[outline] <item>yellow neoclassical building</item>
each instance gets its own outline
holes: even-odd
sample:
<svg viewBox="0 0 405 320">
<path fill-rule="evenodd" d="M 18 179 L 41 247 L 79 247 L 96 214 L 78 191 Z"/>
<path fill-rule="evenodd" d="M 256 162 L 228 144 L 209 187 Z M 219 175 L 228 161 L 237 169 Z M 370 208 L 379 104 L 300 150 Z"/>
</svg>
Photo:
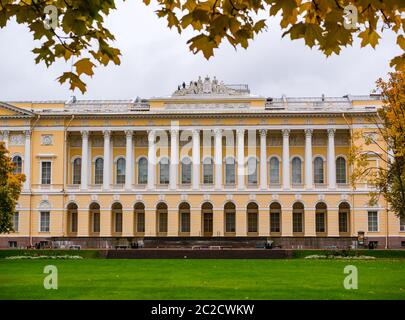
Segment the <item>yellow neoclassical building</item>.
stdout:
<svg viewBox="0 0 405 320">
<path fill-rule="evenodd" d="M 320 248 L 332 246 L 345 247 L 356 244 L 359 235 L 365 234 L 366 242 L 376 241 L 379 248 L 405 246 L 405 223 L 388 210 L 383 200 L 371 208 L 368 202 L 370 189 L 366 182 L 358 183 L 354 190 L 349 184 L 350 168 L 348 161 L 349 148 L 356 131 L 362 140 L 367 134 L 378 138 L 376 129 L 366 120 L 382 105 L 379 95 L 303 98 L 273 98 L 251 95 L 247 85 L 229 85 L 207 77 L 179 86 L 171 96 L 131 100 L 86 100 L 20 102 L 16 101 L 0 102 L 0 137 L 5 143 L 16 166 L 15 171 L 25 173 L 26 178 L 14 218 L 15 233 L 0 235 L 0 247 L 20 247 L 41 243 L 62 247 L 73 245 L 102 248 L 142 240 L 146 246 L 190 245 L 194 243 L 227 243 L 232 246 L 255 246 L 258 242 L 270 239 L 283 248 Z M 371 144 L 367 151 L 380 152 L 376 145 Z M 378 154 L 368 158 L 379 166 Z"/>
</svg>

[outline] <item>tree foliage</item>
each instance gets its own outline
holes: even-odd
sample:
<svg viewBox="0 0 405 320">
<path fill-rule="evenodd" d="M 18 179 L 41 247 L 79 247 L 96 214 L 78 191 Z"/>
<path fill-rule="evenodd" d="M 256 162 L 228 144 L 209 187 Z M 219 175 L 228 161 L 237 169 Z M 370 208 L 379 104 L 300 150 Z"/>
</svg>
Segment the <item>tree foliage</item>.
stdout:
<svg viewBox="0 0 405 320">
<path fill-rule="evenodd" d="M 241 0 L 154 0 L 158 7 L 156 14 L 161 18 L 167 19 L 169 28 L 175 28 L 179 33 L 190 27 L 197 34 L 188 40 L 190 50 L 194 53 L 202 52 L 207 59 L 214 55 L 214 51 L 224 40 L 236 48 L 240 46 L 246 48 L 256 35 L 266 29 L 268 20 L 280 15 L 281 19 L 280 24 L 284 36 L 290 36 L 291 40 L 302 39 L 308 47 L 316 47 L 327 56 L 340 53 L 342 48 L 352 44 L 355 36 L 361 39 L 361 46 L 376 47 L 384 29 L 389 29 L 397 34 L 396 42 L 405 51 L 405 20 L 403 16 L 405 5 L 404 0 Z M 0 0 L 0 28 L 5 27 L 11 18 L 15 18 L 18 24 L 27 24 L 35 40 L 40 40 L 41 45 L 33 49 L 36 63 L 43 62 L 49 67 L 56 59 L 70 60 L 76 58 L 72 69 L 64 73 L 58 79 L 61 83 L 68 82 L 72 90 L 77 88 L 84 93 L 87 89 L 82 76 L 92 76 L 96 65 L 120 64 L 120 50 L 111 46 L 115 36 L 104 26 L 106 18 L 115 7 L 115 0 Z M 392 58 L 390 65 L 399 70 L 405 69 L 405 54 Z M 347 13 L 355 14 L 358 23 L 352 28 L 347 28 Z M 57 9 L 56 19 L 46 14 L 49 4 Z M 57 25 L 43 23 L 48 20 L 56 20 Z M 142 0 L 146 5 L 150 5 L 151 0 Z M 350 4 L 353 9 L 347 10 Z"/>
<path fill-rule="evenodd" d="M 25 176 L 22 174 L 13 174 L 14 166 L 11 160 L 7 153 L 8 153 L 3 142 L 0 142 L 0 233 L 7 233 L 13 230 L 12 223 L 12 217 L 15 211 L 15 207 L 21 191 L 22 184 L 25 180 Z"/>
<path fill-rule="evenodd" d="M 352 175 L 352 181 L 353 187 L 359 180 L 364 180 L 375 189 L 370 194 L 370 204 L 375 204 L 381 194 L 385 198 L 391 210 L 401 217 L 405 217 L 405 72 L 389 73 L 389 80 L 386 82 L 381 79 L 377 80 L 377 87 L 381 92 L 383 103 L 383 107 L 378 110 L 377 116 L 369 119 L 370 124 L 373 124 L 377 131 L 375 136 L 371 135 L 365 137 L 365 146 L 374 146 L 375 151 L 365 152 L 361 144 L 353 144 L 351 151 L 351 163 L 355 166 Z M 370 165 L 370 156 L 378 159 L 380 166 Z"/>
</svg>

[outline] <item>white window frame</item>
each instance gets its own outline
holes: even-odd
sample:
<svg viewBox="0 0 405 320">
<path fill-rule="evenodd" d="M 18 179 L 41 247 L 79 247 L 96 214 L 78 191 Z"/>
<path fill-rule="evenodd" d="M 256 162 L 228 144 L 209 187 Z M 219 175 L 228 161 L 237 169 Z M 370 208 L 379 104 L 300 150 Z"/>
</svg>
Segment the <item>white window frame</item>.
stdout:
<svg viewBox="0 0 405 320">
<path fill-rule="evenodd" d="M 75 185 L 80 185 L 81 183 L 81 173 L 83 164 L 81 156 L 77 156 L 72 159 L 71 164 L 72 168 L 71 183 Z M 79 158 L 81 162 L 80 164 L 79 181 L 78 183 L 75 183 L 75 161 L 78 160 Z"/>
<path fill-rule="evenodd" d="M 126 158 L 123 156 L 119 156 L 115 159 L 114 163 L 115 167 L 115 175 L 114 180 L 116 185 L 117 184 L 121 185 L 125 184 L 126 178 Z M 122 158 L 124 161 L 124 175 L 123 173 L 124 181 L 122 182 L 118 182 L 118 163 Z"/>
<path fill-rule="evenodd" d="M 258 158 L 254 156 L 249 156 L 246 162 L 246 168 L 247 172 L 246 173 L 247 185 L 250 186 L 254 186 L 258 185 L 259 181 L 259 175 L 258 170 L 259 166 L 259 162 Z M 256 161 L 255 162 L 255 172 L 251 173 L 249 173 L 249 162 L 252 160 Z M 255 181 L 254 182 L 250 182 L 249 180 L 251 176 L 255 177 Z"/>
<path fill-rule="evenodd" d="M 291 184 L 294 185 L 298 185 L 298 186 L 303 184 L 303 160 L 300 156 L 296 155 L 292 156 L 290 161 L 291 169 Z M 294 172 L 293 161 L 296 157 L 297 158 L 300 160 L 300 182 L 294 182 Z"/>
<path fill-rule="evenodd" d="M 326 183 L 325 174 L 325 166 L 326 162 L 323 156 L 319 155 L 315 155 L 313 158 L 313 178 L 314 184 L 321 185 L 322 185 Z M 315 162 L 317 159 L 321 159 L 322 161 L 322 182 L 317 182 L 316 179 L 316 169 Z"/>
<path fill-rule="evenodd" d="M 268 160 L 269 170 L 268 168 L 269 180 L 269 184 L 272 185 L 280 185 L 281 178 L 280 171 L 281 165 L 281 161 L 280 157 L 275 155 L 271 155 Z M 272 176 L 271 172 L 272 168 L 271 166 L 271 162 L 273 158 L 277 160 L 278 162 L 278 163 L 277 182 L 272 181 Z"/>
<path fill-rule="evenodd" d="M 136 165 L 137 163 L 137 184 L 140 185 L 146 185 L 148 181 L 148 158 L 145 156 L 140 156 L 137 160 Z M 143 159 L 147 160 L 146 161 L 146 166 L 145 168 L 146 172 L 145 177 L 146 175 L 146 181 L 144 182 L 140 182 L 140 161 Z"/>
<path fill-rule="evenodd" d="M 20 172 L 21 174 L 24 173 L 24 158 L 20 153 L 16 153 L 12 155 L 11 158 L 11 159 L 14 164 L 14 161 L 13 161 L 16 156 L 17 158 L 17 156 L 21 158 L 21 172 Z"/>
<path fill-rule="evenodd" d="M 53 161 L 51 160 L 40 160 L 40 172 L 39 181 L 39 185 L 44 186 L 49 186 L 53 184 L 52 182 L 52 178 L 53 174 L 52 175 Z M 45 162 L 49 162 L 51 164 L 50 171 L 50 183 L 48 184 L 43 184 L 42 181 L 42 175 L 43 163 Z"/>
<path fill-rule="evenodd" d="M 20 216 L 19 212 L 17 211 L 13 213 L 13 225 L 14 233 L 18 233 L 19 232 Z"/>
<path fill-rule="evenodd" d="M 340 155 L 336 156 L 335 162 L 336 176 L 336 180 L 337 184 L 343 184 L 343 185 L 348 183 L 348 162 L 345 156 L 343 155 Z M 344 159 L 345 163 L 345 182 L 339 182 L 338 179 L 338 172 L 337 160 L 340 158 Z"/>
<path fill-rule="evenodd" d="M 192 182 L 192 166 L 193 166 L 191 158 L 187 156 L 186 156 L 182 158 L 180 163 L 181 171 L 181 177 L 180 181 L 182 185 L 190 185 Z M 184 172 L 183 164 L 184 165 L 188 165 L 190 169 L 189 172 L 189 182 L 183 182 Z M 184 161 L 188 161 L 188 163 L 184 163 Z"/>
<path fill-rule="evenodd" d="M 405 217 L 401 217 L 400 219 L 399 217 L 400 231 L 401 232 L 405 232 Z"/>
<path fill-rule="evenodd" d="M 380 227 L 379 218 L 379 212 L 376 210 L 368 210 L 367 213 L 367 228 L 368 232 L 379 232 L 379 225 Z M 376 218 L 377 226 L 376 230 L 370 230 L 370 213 L 374 213 L 376 214 Z"/>
<path fill-rule="evenodd" d="M 236 184 L 236 161 L 235 157 L 231 156 L 227 156 L 226 158 L 225 156 L 224 162 L 225 166 L 224 167 L 225 185 L 231 186 Z M 231 166 L 233 165 L 233 181 L 228 182 L 229 179 L 230 181 L 230 176 L 228 180 L 228 165 Z M 229 163 L 227 163 L 228 159 L 231 159 L 233 162 L 233 164 Z"/>
<path fill-rule="evenodd" d="M 41 210 L 39 213 L 39 232 L 42 233 L 49 233 L 51 228 L 51 214 L 49 210 Z M 48 224 L 48 230 L 42 230 L 42 214 L 45 213 L 43 214 L 47 213 L 49 215 Z"/>
</svg>

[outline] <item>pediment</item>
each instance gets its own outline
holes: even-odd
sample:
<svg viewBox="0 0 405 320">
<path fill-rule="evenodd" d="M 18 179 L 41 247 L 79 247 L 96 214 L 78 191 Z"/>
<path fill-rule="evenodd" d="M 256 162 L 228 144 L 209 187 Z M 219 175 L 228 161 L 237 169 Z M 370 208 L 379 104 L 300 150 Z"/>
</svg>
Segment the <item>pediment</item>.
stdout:
<svg viewBox="0 0 405 320">
<path fill-rule="evenodd" d="M 4 102 L 0 102 L 0 117 L 31 117 L 35 114 L 33 112 L 20 108 Z"/>
</svg>

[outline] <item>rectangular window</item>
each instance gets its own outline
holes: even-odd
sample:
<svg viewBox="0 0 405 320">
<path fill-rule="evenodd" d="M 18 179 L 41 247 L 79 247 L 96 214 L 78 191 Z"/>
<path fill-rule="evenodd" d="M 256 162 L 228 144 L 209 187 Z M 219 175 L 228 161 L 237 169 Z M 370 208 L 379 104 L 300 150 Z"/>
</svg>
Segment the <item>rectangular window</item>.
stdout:
<svg viewBox="0 0 405 320">
<path fill-rule="evenodd" d="M 145 232 L 145 216 L 143 212 L 139 212 L 138 214 L 137 212 L 137 232 L 141 232 L 139 233 Z"/>
<path fill-rule="evenodd" d="M 348 213 L 346 212 L 339 212 L 339 232 L 342 233 L 348 232 Z"/>
<path fill-rule="evenodd" d="M 95 171 L 94 180 L 95 184 L 103 184 L 103 159 L 99 158 L 95 161 Z"/>
<path fill-rule="evenodd" d="M 17 248 L 17 241 L 8 241 L 9 247 L 10 248 Z"/>
<path fill-rule="evenodd" d="M 99 212 L 95 212 L 94 214 L 93 212 L 93 232 L 95 233 L 99 233 L 100 231 L 100 214 Z"/>
<path fill-rule="evenodd" d="M 257 232 L 258 218 L 258 214 L 256 213 L 251 212 L 249 213 L 248 214 L 248 232 Z"/>
<path fill-rule="evenodd" d="M 168 216 L 166 212 L 164 213 L 160 213 L 159 216 L 159 232 L 165 233 L 166 231 L 167 233 L 167 222 Z"/>
<path fill-rule="evenodd" d="M 316 232 L 323 233 L 321 232 L 325 232 L 325 213 L 316 213 Z"/>
<path fill-rule="evenodd" d="M 303 232 L 303 224 L 302 213 L 300 212 L 293 212 L 293 232 Z"/>
<path fill-rule="evenodd" d="M 212 184 L 213 182 L 213 164 L 211 163 L 207 164 L 203 164 L 203 178 L 204 184 Z"/>
<path fill-rule="evenodd" d="M 77 232 L 78 224 L 78 215 L 77 211 L 73 211 L 75 212 L 71 212 L 71 232 L 75 233 Z"/>
<path fill-rule="evenodd" d="M 233 212 L 226 212 L 226 217 L 225 215 L 226 223 L 226 232 L 234 232 L 236 231 L 235 228 L 236 223 L 235 218 L 235 213 Z"/>
<path fill-rule="evenodd" d="M 115 232 L 120 233 L 122 232 L 122 212 L 116 212 L 115 215 Z"/>
<path fill-rule="evenodd" d="M 182 166 L 182 173 L 181 180 L 182 184 L 190 184 L 191 182 L 191 163 L 183 163 Z"/>
<path fill-rule="evenodd" d="M 190 214 L 187 212 L 182 212 L 181 215 L 181 232 L 190 232 Z"/>
<path fill-rule="evenodd" d="M 169 163 L 160 163 L 160 184 L 169 184 L 170 172 L 169 167 Z"/>
<path fill-rule="evenodd" d="M 280 232 L 280 213 L 278 212 L 272 212 L 270 215 L 270 232 Z"/>
<path fill-rule="evenodd" d="M 231 185 L 235 184 L 235 164 L 233 163 L 231 164 L 226 164 L 226 183 L 227 185 Z"/>
<path fill-rule="evenodd" d="M 13 226 L 14 232 L 18 232 L 19 230 L 19 212 L 15 212 L 13 215 Z"/>
<path fill-rule="evenodd" d="M 41 162 L 41 184 L 44 185 L 50 185 L 51 183 L 51 162 L 49 161 L 45 161 Z"/>
<path fill-rule="evenodd" d="M 371 232 L 377 232 L 378 230 L 378 212 L 376 211 L 369 211 L 368 214 L 368 231 Z"/>
<path fill-rule="evenodd" d="M 40 232 L 49 232 L 50 230 L 50 212 L 48 211 L 43 211 L 41 212 L 40 213 Z"/>
<path fill-rule="evenodd" d="M 405 231 L 405 217 L 401 217 L 400 220 L 400 231 Z"/>
</svg>

